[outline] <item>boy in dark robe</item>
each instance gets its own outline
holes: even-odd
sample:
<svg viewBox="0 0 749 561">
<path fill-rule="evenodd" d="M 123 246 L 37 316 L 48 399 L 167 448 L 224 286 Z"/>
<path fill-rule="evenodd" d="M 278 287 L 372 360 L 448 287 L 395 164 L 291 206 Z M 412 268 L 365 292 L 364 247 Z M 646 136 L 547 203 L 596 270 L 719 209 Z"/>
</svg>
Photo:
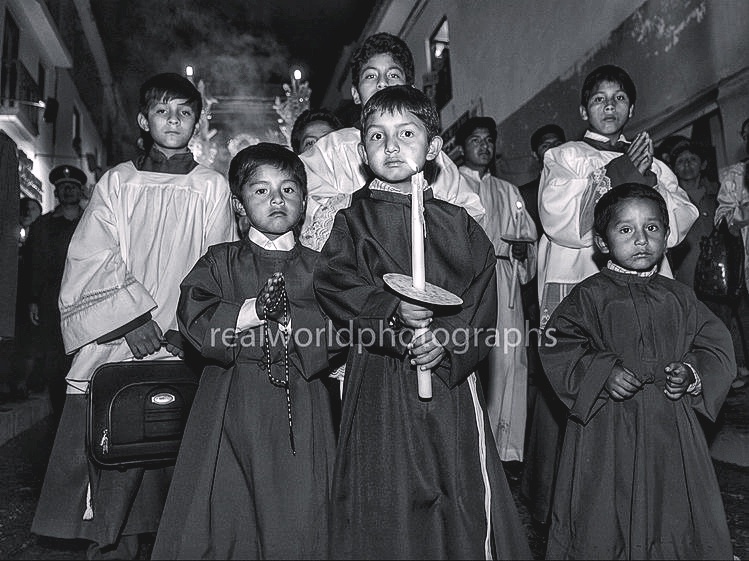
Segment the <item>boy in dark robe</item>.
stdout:
<svg viewBox="0 0 749 561">
<path fill-rule="evenodd" d="M 306 173 L 297 155 L 279 145 L 263 143 L 243 149 L 232 160 L 228 174 L 233 195 L 240 199 L 252 226 L 244 240 L 214 246 L 201 258 L 182 283 L 178 314 L 180 331 L 211 363 L 204 370 L 187 424 L 152 559 L 321 559 L 327 557 L 327 504 L 335 447 L 331 408 L 327 390 L 316 375 L 327 366 L 325 321 L 315 302 L 312 285 L 313 268 L 319 254 L 297 243 L 298 228 L 306 206 Z"/>
<path fill-rule="evenodd" d="M 697 411 L 714 422 L 736 372 L 730 335 L 720 320 L 684 285 L 657 273 L 670 227 L 665 199 L 648 185 L 624 184 L 604 193 L 594 209 L 595 244 L 610 260 L 605 268 L 574 287 L 551 316 L 546 339 L 540 348 L 544 369 L 557 394 L 569 411 L 556 486 L 547 551 L 547 559 L 732 559 L 732 547 L 718 485 Z"/>
<path fill-rule="evenodd" d="M 464 305 L 436 311 L 401 298 L 383 285 L 384 273 L 411 273 L 411 177 L 438 156 L 442 145 L 436 108 L 423 93 L 410 86 L 392 86 L 375 93 L 363 108 L 360 154 L 377 178 L 370 183 L 370 198 L 355 200 L 350 208 L 338 212 L 315 275 L 315 291 L 321 306 L 342 334 L 347 329 L 355 346 L 350 349 L 344 386 L 342 419 L 331 500 L 331 558 L 383 559 L 531 558 L 527 542 L 502 470 L 475 367 L 489 351 L 487 336 L 496 325 L 496 280 L 494 248 L 482 229 L 464 209 L 433 197 L 428 185 L 424 191 L 426 281 L 460 296 Z M 419 400 L 416 368 L 431 370 L 433 395 L 430 401 Z M 413 338 L 413 329 L 429 326 L 424 334 Z"/>
</svg>

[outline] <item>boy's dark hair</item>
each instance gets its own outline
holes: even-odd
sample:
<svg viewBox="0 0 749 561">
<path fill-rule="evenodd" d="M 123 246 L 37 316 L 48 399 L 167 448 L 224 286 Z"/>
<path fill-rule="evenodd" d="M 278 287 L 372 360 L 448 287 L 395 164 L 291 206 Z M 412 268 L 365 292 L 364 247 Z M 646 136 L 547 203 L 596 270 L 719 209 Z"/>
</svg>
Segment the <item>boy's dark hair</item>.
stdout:
<svg viewBox="0 0 749 561">
<path fill-rule="evenodd" d="M 41 213 L 43 209 L 41 203 L 37 199 L 29 197 L 21 197 L 19 201 L 19 213 L 22 215 L 26 214 L 30 209 L 32 205 L 36 205 Z"/>
<path fill-rule="evenodd" d="M 588 74 L 583 83 L 581 94 L 581 105 L 586 108 L 592 93 L 599 84 L 606 81 L 618 84 L 624 90 L 628 97 L 631 105 L 635 105 L 636 99 L 636 88 L 629 74 L 623 69 L 615 65 L 604 65 L 598 67 Z"/>
<path fill-rule="evenodd" d="M 395 62 L 401 66 L 405 74 L 405 80 L 407 85 L 413 85 L 415 73 L 413 56 L 409 47 L 403 40 L 396 36 L 389 33 L 381 32 L 368 37 L 354 53 L 351 63 L 351 67 L 352 85 L 356 88 L 359 84 L 360 73 L 365 64 L 374 56 L 380 54 L 387 54 L 391 55 Z"/>
<path fill-rule="evenodd" d="M 467 139 L 476 129 L 482 128 L 486 128 L 489 132 L 492 142 L 496 143 L 497 135 L 497 126 L 495 121 L 493 118 L 486 116 L 477 116 L 469 118 L 469 119 L 459 127 L 455 137 L 457 145 L 464 147 Z"/>
<path fill-rule="evenodd" d="M 707 153 L 707 148 L 697 143 L 689 141 L 677 144 L 672 150 L 669 155 L 669 160 L 672 167 L 675 163 L 677 158 L 684 152 L 689 152 L 696 155 L 703 162 L 707 161 L 708 156 Z"/>
<path fill-rule="evenodd" d="M 670 155 L 675 149 L 677 147 L 682 144 L 687 144 L 692 141 L 684 135 L 670 135 L 663 139 L 654 149 L 654 155 L 656 158 L 668 163 L 674 163 L 670 159 Z"/>
<path fill-rule="evenodd" d="M 298 116 L 294 123 L 291 134 L 291 145 L 294 152 L 299 154 L 301 150 L 302 135 L 305 127 L 310 123 L 320 121 L 325 122 L 331 126 L 335 130 L 343 128 L 343 124 L 337 116 L 327 109 L 319 109 L 315 110 L 305 110 Z"/>
<path fill-rule="evenodd" d="M 370 98 L 362 109 L 361 122 L 362 130 L 366 130 L 368 122 L 374 114 L 385 113 L 393 114 L 407 111 L 415 115 L 426 127 L 429 142 L 440 133 L 440 118 L 434 103 L 421 91 L 411 86 L 403 85 L 386 87 L 378 91 Z"/>
<path fill-rule="evenodd" d="M 602 238 L 606 241 L 606 230 L 612 218 L 616 206 L 628 200 L 645 199 L 653 201 L 657 204 L 664 226 L 669 227 L 669 218 L 667 206 L 663 197 L 653 188 L 646 185 L 635 183 L 627 183 L 614 187 L 604 194 L 596 204 L 594 211 L 594 231 Z"/>
<path fill-rule="evenodd" d="M 566 136 L 563 129 L 559 126 L 555 124 L 547 124 L 538 128 L 531 136 L 530 142 L 532 151 L 535 155 L 539 147 L 544 136 L 548 134 L 554 134 L 560 139 L 562 143 L 566 142 Z"/>
<path fill-rule="evenodd" d="M 231 161 L 228 174 L 230 187 L 232 194 L 241 199 L 242 188 L 255 174 L 260 166 L 269 165 L 283 172 L 288 173 L 293 180 L 298 183 L 305 199 L 307 195 L 307 177 L 304 165 L 296 154 L 283 146 L 273 143 L 264 142 L 245 148 L 236 154 Z"/>
<path fill-rule="evenodd" d="M 167 102 L 173 99 L 186 99 L 188 104 L 195 112 L 196 120 L 200 118 L 202 110 L 202 98 L 200 93 L 197 89 L 187 78 L 175 73 L 162 73 L 151 77 L 143 83 L 140 89 L 139 104 L 139 112 L 146 116 L 150 107 L 155 104 L 163 101 Z"/>
</svg>

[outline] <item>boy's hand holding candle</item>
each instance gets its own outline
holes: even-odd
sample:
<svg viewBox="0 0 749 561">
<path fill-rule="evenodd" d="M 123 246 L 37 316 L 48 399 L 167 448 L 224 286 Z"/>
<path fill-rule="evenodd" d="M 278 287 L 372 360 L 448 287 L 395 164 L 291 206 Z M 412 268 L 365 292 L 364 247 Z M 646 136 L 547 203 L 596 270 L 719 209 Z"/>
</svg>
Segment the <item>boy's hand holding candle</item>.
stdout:
<svg viewBox="0 0 749 561">
<path fill-rule="evenodd" d="M 420 332 L 418 337 L 415 333 L 411 342 L 408 346 L 411 357 L 411 364 L 430 370 L 438 365 L 444 356 L 446 351 L 429 329 L 434 314 L 431 309 L 405 301 L 401 301 L 397 311 L 398 317 L 404 326 Z"/>
<path fill-rule="evenodd" d="M 407 160 L 407 164 L 415 172 L 411 177 L 411 254 L 412 276 L 395 273 L 388 273 L 383 276 L 383 281 L 399 294 L 406 297 L 416 304 L 401 300 L 396 314 L 401 323 L 414 330 L 413 338 L 408 347 L 412 365 L 417 366 L 418 395 L 422 400 L 432 399 L 431 369 L 437 366 L 447 352 L 428 327 L 432 320 L 433 311 L 418 303 L 448 306 L 462 305 L 462 300 L 459 296 L 425 281 L 424 239 L 426 234 L 423 204 L 423 191 L 428 185 L 424 177 L 423 171 L 419 171 L 416 162 Z"/>
</svg>

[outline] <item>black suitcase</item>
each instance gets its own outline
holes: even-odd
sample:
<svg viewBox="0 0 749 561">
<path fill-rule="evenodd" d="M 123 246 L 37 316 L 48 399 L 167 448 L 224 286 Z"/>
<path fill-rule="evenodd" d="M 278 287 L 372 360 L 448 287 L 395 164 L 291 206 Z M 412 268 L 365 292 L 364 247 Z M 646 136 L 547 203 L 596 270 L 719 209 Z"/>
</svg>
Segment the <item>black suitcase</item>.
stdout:
<svg viewBox="0 0 749 561">
<path fill-rule="evenodd" d="M 88 395 L 87 447 L 89 456 L 96 465 L 103 468 L 151 467 L 173 464 L 176 459 L 185 425 L 198 385 L 200 372 L 181 360 L 153 360 L 112 363 L 107 363 L 96 369 L 89 384 Z"/>
</svg>

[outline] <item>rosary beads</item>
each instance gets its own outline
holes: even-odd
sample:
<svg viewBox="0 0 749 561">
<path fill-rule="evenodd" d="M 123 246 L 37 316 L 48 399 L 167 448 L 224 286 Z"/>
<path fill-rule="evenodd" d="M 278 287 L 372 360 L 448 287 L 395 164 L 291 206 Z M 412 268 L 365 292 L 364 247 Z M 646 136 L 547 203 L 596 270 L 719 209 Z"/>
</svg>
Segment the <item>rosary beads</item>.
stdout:
<svg viewBox="0 0 749 561">
<path fill-rule="evenodd" d="M 288 346 L 290 335 L 289 319 L 290 319 L 288 300 L 285 290 L 283 290 L 280 297 L 280 301 L 274 304 L 270 310 L 264 308 L 263 319 L 264 323 L 263 327 L 264 335 L 263 352 L 264 350 L 264 363 L 261 363 L 261 368 L 267 368 L 267 375 L 270 383 L 277 387 L 285 389 L 289 424 L 289 435 L 292 454 L 296 454 L 294 438 L 292 415 L 292 408 L 290 392 Z M 274 311 L 279 302 L 283 309 L 281 321 L 279 324 L 279 331 L 284 349 L 283 359 L 284 373 L 284 378 L 280 379 L 273 376 L 272 371 L 272 366 L 271 347 L 269 335 L 270 325 L 267 318 L 268 311 Z"/>
</svg>

